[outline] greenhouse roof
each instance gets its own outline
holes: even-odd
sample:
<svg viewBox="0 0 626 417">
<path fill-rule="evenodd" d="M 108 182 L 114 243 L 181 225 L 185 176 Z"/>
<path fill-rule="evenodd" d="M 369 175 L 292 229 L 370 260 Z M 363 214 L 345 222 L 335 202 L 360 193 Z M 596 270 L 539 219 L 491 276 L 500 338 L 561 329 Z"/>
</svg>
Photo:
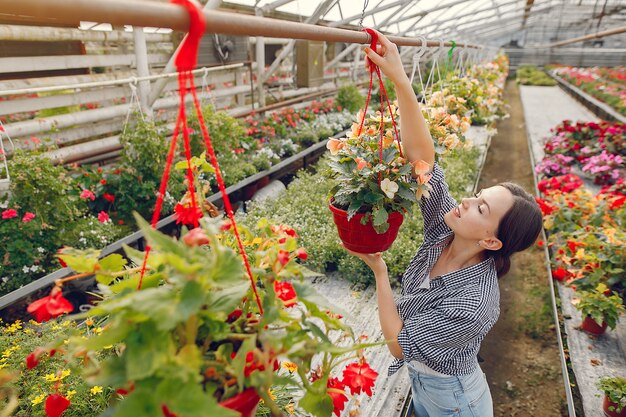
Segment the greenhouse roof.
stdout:
<svg viewBox="0 0 626 417">
<path fill-rule="evenodd" d="M 430 39 L 437 38 L 494 45 L 517 44 L 524 46 L 543 44 L 624 26 L 626 22 L 626 1 L 578 0 L 574 1 L 560 0 L 367 0 L 331 0 L 314 2 L 299 0 L 230 0 L 222 5 L 234 4 L 253 7 L 267 15 L 274 11 L 292 14 L 304 22 L 317 12 L 321 19 L 333 25 L 344 24 L 358 25 L 365 5 L 363 26 L 378 28 L 386 32 L 408 36 L 425 36 Z"/>
</svg>

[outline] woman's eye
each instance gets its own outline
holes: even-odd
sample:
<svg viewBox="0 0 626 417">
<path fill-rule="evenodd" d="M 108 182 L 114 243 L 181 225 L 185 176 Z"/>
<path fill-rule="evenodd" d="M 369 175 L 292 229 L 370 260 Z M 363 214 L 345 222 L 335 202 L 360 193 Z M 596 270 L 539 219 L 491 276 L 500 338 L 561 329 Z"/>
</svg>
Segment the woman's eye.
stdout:
<svg viewBox="0 0 626 417">
<path fill-rule="evenodd" d="M 483 212 L 480 207 L 480 205 L 478 205 L 478 210 L 480 214 L 483 214 Z"/>
</svg>

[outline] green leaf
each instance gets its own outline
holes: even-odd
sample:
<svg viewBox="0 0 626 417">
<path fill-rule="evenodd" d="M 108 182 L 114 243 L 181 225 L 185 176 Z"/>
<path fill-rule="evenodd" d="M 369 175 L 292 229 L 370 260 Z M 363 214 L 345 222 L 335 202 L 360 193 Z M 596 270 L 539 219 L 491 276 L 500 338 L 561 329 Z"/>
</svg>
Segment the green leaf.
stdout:
<svg viewBox="0 0 626 417">
<path fill-rule="evenodd" d="M 375 193 L 371 192 L 367 192 L 369 193 L 365 194 L 364 201 L 370 204 L 373 204 L 383 199 L 383 196 L 380 194 Z"/>
<path fill-rule="evenodd" d="M 93 249 L 79 250 L 72 248 L 65 248 L 59 256 L 67 265 L 69 267 L 78 273 L 94 272 L 94 270 L 99 261 L 97 261 L 102 251 Z"/>
<path fill-rule="evenodd" d="M 185 259 L 187 246 L 178 242 L 169 236 L 163 234 L 158 231 L 153 229 L 137 212 L 133 213 L 138 225 L 144 234 L 145 237 L 153 248 L 163 252 L 179 256 Z"/>
<path fill-rule="evenodd" d="M 112 415 L 112 417 L 153 417 L 163 415 L 161 408 L 161 399 L 155 396 L 153 393 L 146 389 L 140 390 L 136 388 L 134 392 L 122 401 L 119 402 Z"/>
<path fill-rule="evenodd" d="M 124 354 L 126 361 L 126 368 L 127 378 L 132 381 L 135 381 L 152 376 L 157 372 L 159 368 L 168 362 L 169 358 L 174 352 L 169 333 L 158 331 L 156 326 L 149 322 L 137 327 L 136 331 L 130 334 L 125 341 L 126 348 Z"/>
<path fill-rule="evenodd" d="M 97 281 L 103 284 L 108 285 L 115 279 L 115 277 L 105 273 L 106 272 L 114 273 L 123 271 L 124 267 L 127 263 L 127 260 L 123 258 L 120 254 L 115 253 L 99 260 L 99 264 L 100 268 L 97 272 L 95 277 Z"/>
<path fill-rule="evenodd" d="M 236 285 L 232 285 L 220 290 L 214 291 L 207 295 L 208 299 L 207 303 L 210 310 L 222 312 L 228 314 L 234 310 L 241 302 L 250 287 L 250 281 L 248 280 L 242 281 Z"/>
<path fill-rule="evenodd" d="M 373 218 L 373 224 L 376 228 L 376 226 L 380 226 L 386 223 L 387 223 L 388 218 L 388 214 L 386 210 L 384 208 L 374 207 L 373 212 L 372 210 Z"/>
<path fill-rule="evenodd" d="M 298 404 L 299 407 L 311 414 L 317 417 L 330 417 L 334 408 L 332 398 L 326 392 L 326 379 L 320 379 L 311 384 L 311 390 L 306 392 Z"/>
<path fill-rule="evenodd" d="M 135 273 L 130 277 L 117 282 L 109 286 L 110 290 L 114 293 L 117 294 L 127 289 L 136 290 L 138 287 L 140 279 L 140 273 Z M 158 286 L 163 278 L 163 273 L 159 272 L 155 273 L 147 272 L 144 276 L 142 282 L 142 289 L 153 288 L 158 287 Z"/>
<path fill-rule="evenodd" d="M 154 397 L 165 403 L 170 411 L 180 416 L 191 417 L 204 417 L 208 416 L 215 417 L 239 417 L 239 413 L 219 406 L 217 400 L 212 396 L 204 392 L 199 384 L 195 383 L 185 383 L 182 381 L 174 379 L 167 379 L 158 386 L 154 394 Z"/>
</svg>

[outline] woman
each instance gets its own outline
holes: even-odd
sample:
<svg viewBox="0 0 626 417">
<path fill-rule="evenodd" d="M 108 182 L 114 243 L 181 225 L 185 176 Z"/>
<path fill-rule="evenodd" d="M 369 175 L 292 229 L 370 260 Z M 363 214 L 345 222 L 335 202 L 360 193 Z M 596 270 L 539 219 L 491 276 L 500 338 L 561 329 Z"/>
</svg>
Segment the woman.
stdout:
<svg viewBox="0 0 626 417">
<path fill-rule="evenodd" d="M 450 194 L 442 170 L 434 160 L 434 146 L 411 85 L 404 71 L 396 45 L 380 33 L 376 52 L 365 47 L 366 56 L 394 83 L 398 99 L 403 148 L 409 161 L 426 161 L 432 168 L 430 197 L 419 200 L 424 220 L 424 241 L 403 276 L 403 295 L 395 302 L 391 289 L 386 265 L 380 254 L 350 253 L 362 259 L 373 271 L 376 281 L 380 323 L 390 351 L 396 359 L 389 369 L 390 375 L 407 364 L 412 385 L 413 401 L 416 417 L 460 416 L 493 417 L 492 399 L 486 379 L 477 362 L 477 355 L 482 340 L 498 319 L 499 311 L 499 291 L 497 279 L 508 272 L 511 255 L 532 245 L 539 233 L 542 225 L 541 212 L 533 197 L 516 184 L 506 183 L 484 189 L 474 197 L 462 199 L 459 205 Z"/>
</svg>

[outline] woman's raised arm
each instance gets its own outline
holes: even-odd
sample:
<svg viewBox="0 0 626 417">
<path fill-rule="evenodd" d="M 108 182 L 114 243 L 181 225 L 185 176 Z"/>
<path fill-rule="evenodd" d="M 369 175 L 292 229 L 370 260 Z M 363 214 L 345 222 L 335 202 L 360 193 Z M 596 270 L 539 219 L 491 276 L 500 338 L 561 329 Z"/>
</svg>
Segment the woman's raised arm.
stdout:
<svg viewBox="0 0 626 417">
<path fill-rule="evenodd" d="M 435 155 L 433 142 L 426 122 L 423 116 L 410 82 L 405 72 L 397 46 L 382 34 L 377 31 L 379 42 L 377 46 L 378 51 L 373 51 L 369 48 L 365 48 L 366 55 L 374 64 L 378 65 L 382 72 L 393 82 L 397 95 L 400 114 L 400 126 L 403 148 L 406 157 L 411 163 L 422 159 L 432 167 Z"/>
</svg>

